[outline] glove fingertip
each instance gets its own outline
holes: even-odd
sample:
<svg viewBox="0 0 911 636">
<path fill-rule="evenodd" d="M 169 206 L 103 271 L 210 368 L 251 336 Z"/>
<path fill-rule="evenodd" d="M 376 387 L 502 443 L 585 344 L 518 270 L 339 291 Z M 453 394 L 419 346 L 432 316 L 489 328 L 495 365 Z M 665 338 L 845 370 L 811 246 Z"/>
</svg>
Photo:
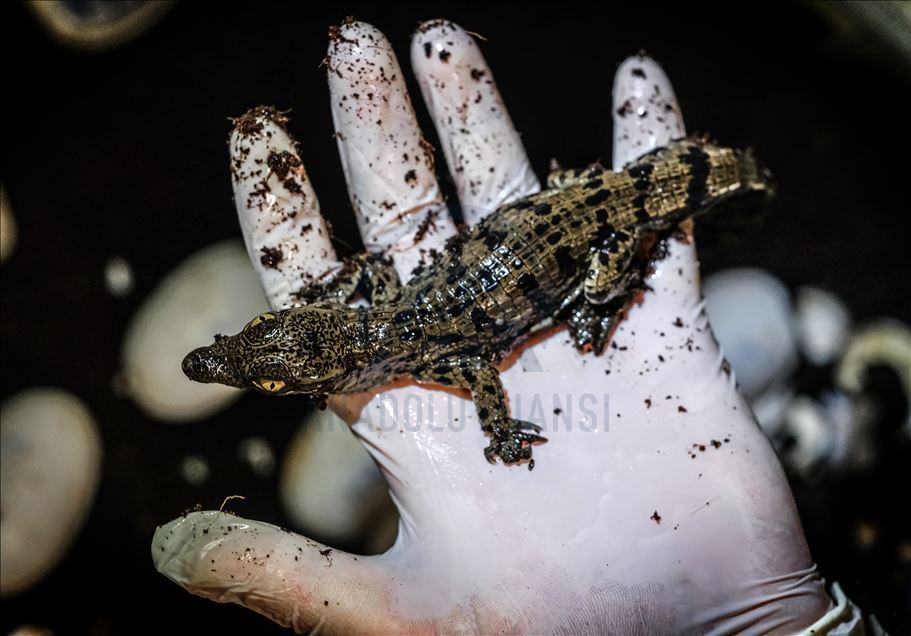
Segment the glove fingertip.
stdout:
<svg viewBox="0 0 911 636">
<path fill-rule="evenodd" d="M 653 59 L 643 54 L 629 57 L 617 69 L 613 88 L 613 109 L 614 133 L 613 168 L 619 170 L 642 155 L 673 140 L 686 136 L 683 119 L 672 84 L 659 64 Z"/>
</svg>

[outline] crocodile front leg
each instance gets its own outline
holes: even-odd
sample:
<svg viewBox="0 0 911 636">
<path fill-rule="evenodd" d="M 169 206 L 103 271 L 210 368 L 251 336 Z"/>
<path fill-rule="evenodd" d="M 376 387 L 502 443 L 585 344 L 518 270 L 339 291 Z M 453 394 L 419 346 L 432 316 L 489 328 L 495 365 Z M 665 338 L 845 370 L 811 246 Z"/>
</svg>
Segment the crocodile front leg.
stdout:
<svg viewBox="0 0 911 636">
<path fill-rule="evenodd" d="M 382 303 L 394 297 L 401 290 L 401 285 L 391 260 L 377 254 L 360 253 L 346 260 L 343 267 L 328 283 L 314 286 L 299 294 L 306 304 L 319 300 L 332 300 L 346 304 L 358 292 L 372 304 Z"/>
<path fill-rule="evenodd" d="M 493 464 L 498 456 L 506 465 L 532 459 L 532 444 L 548 441 L 538 434 L 542 429 L 534 424 L 509 417 L 505 394 L 498 372 L 492 365 L 476 357 L 456 357 L 436 361 L 433 365 L 420 370 L 414 375 L 418 380 L 470 390 L 484 432 L 490 434 L 491 442 L 484 452 L 488 461 Z"/>
<path fill-rule="evenodd" d="M 392 260 L 384 256 L 376 255 L 369 255 L 365 259 L 361 277 L 356 289 L 373 305 L 389 302 L 398 294 L 402 287 L 397 273 L 394 267 Z"/>
</svg>

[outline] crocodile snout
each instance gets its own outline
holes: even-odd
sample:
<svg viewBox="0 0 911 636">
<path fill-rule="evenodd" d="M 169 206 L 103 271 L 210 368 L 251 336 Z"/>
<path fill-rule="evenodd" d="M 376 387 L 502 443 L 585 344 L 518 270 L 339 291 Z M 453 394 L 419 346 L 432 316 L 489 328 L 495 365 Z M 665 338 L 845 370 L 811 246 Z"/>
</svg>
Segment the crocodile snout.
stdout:
<svg viewBox="0 0 911 636">
<path fill-rule="evenodd" d="M 211 351 L 208 347 L 201 347 L 192 351 L 186 355 L 182 363 L 182 368 L 185 375 L 191 380 L 199 382 L 208 383 L 215 382 L 217 379 L 218 365 Z"/>
</svg>

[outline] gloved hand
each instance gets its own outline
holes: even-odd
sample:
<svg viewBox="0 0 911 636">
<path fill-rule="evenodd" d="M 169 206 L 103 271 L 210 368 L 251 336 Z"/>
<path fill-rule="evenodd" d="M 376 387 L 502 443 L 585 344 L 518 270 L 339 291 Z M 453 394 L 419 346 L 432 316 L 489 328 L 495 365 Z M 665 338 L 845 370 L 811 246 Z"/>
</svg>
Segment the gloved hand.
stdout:
<svg viewBox="0 0 911 636">
<path fill-rule="evenodd" d="M 474 406 L 461 395 L 400 382 L 368 395 L 332 399 L 382 469 L 402 518 L 396 544 L 385 554 L 367 557 L 344 553 L 274 526 L 215 511 L 191 513 L 157 529 L 151 548 L 157 570 L 194 593 L 221 602 L 237 602 L 299 631 L 368 632 L 672 633 L 794 632 L 815 622 L 831 605 L 810 556 L 789 489 L 775 455 L 737 391 L 701 308 L 698 265 L 691 236 L 685 230 L 655 267 L 641 302 L 632 306 L 603 355 L 579 354 L 561 329 L 524 346 L 503 365 L 502 378 L 514 417 L 543 424 L 548 442 L 535 448 L 536 467 L 488 465 Z M 339 148 L 361 234 L 368 250 L 389 254 L 403 278 L 457 230 L 448 215 L 393 52 L 384 35 L 368 24 L 349 22 L 332 32 L 327 65 Z M 434 118 L 467 223 L 473 224 L 500 205 L 540 189 L 481 53 L 468 33 L 447 21 L 423 24 L 412 40 L 412 60 L 424 98 Z M 238 120 L 231 142 L 235 195 L 248 247 L 275 308 L 290 306 L 303 283 L 318 282 L 339 266 L 314 194 L 280 112 L 260 107 Z M 685 132 L 673 89 L 660 67 L 648 57 L 633 57 L 619 66 L 614 85 L 614 169 Z M 568 122 L 556 122 L 571 134 L 587 134 Z"/>
</svg>

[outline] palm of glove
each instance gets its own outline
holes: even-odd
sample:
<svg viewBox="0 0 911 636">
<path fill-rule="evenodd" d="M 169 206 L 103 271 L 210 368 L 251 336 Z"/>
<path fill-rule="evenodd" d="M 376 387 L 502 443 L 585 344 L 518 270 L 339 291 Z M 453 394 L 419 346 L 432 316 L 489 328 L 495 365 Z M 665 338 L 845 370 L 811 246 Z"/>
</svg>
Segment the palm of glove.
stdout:
<svg viewBox="0 0 911 636">
<path fill-rule="evenodd" d="M 368 396 L 333 398 L 332 406 L 347 417 L 384 472 L 401 515 L 400 534 L 392 550 L 375 558 L 344 554 L 275 527 L 216 512 L 195 513 L 160 528 L 152 544 L 158 569 L 194 593 L 247 606 L 302 631 L 321 626 L 333 631 L 608 632 L 639 633 L 740 628 L 793 630 L 811 623 L 828 607 L 778 462 L 737 392 L 702 312 L 695 250 L 690 240 L 671 240 L 667 257 L 656 264 L 641 302 L 633 306 L 603 356 L 578 354 L 562 330 L 522 346 L 501 368 L 512 416 L 542 425 L 549 442 L 535 448 L 536 467 L 488 465 L 474 407 L 462 395 L 401 383 Z M 343 163 L 365 246 L 390 255 L 401 275 L 409 271 L 456 230 L 444 208 L 389 42 L 370 25 L 350 22 L 334 33 L 328 60 L 333 113 Z M 413 41 L 413 62 L 470 224 L 508 200 L 536 191 L 538 184 L 478 49 L 464 30 L 436 21 L 420 28 Z M 297 281 L 316 278 L 337 264 L 304 169 L 275 118 L 261 112 L 248 135 L 239 129 L 231 140 L 235 193 L 251 254 L 268 253 L 278 236 L 289 259 L 280 267 L 254 257 L 275 307 L 289 305 Z M 656 63 L 640 56 L 620 65 L 615 85 L 615 168 L 685 132 L 670 84 Z M 278 179 L 269 192 L 257 194 L 256 166 L 285 151 L 291 159 L 265 177 Z M 649 105 L 662 107 L 664 124 L 647 114 Z"/>
</svg>

